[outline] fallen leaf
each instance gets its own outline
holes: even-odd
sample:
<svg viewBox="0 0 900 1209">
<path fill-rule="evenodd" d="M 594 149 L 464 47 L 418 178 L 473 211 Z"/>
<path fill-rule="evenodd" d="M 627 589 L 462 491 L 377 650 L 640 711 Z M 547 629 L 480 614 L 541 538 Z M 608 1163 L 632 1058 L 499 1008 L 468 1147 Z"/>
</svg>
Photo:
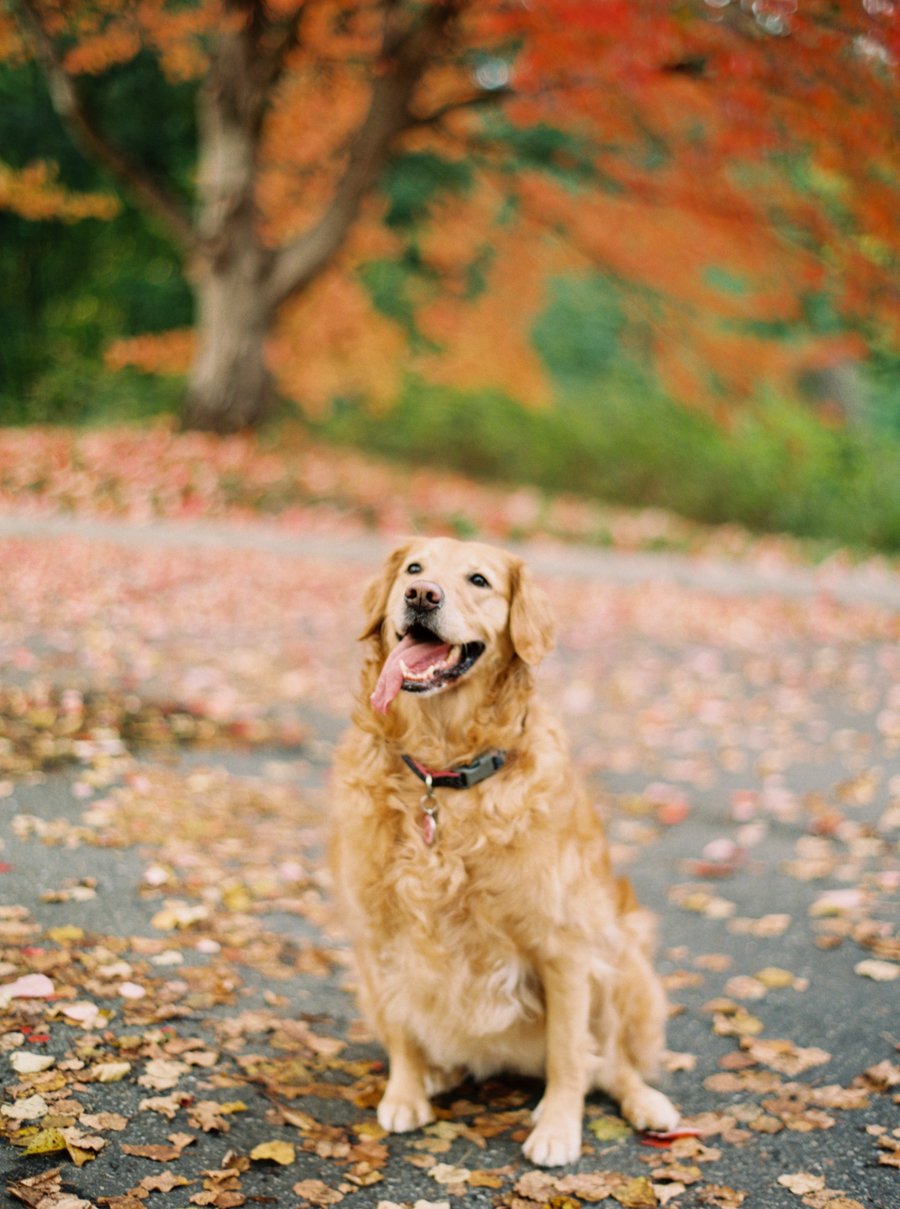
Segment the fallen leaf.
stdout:
<svg viewBox="0 0 900 1209">
<path fill-rule="evenodd" d="M 116 1113 L 102 1112 L 97 1114 L 82 1114 L 79 1118 L 79 1123 L 88 1129 L 122 1131 L 128 1126 L 128 1118 Z"/>
<path fill-rule="evenodd" d="M 855 973 L 879 982 L 892 981 L 900 977 L 900 965 L 895 963 L 876 959 L 866 959 L 857 963 L 854 968 Z"/>
<path fill-rule="evenodd" d="M 886 1059 L 881 1062 L 866 1069 L 864 1073 L 864 1078 L 879 1091 L 885 1091 L 900 1084 L 900 1067 Z"/>
<path fill-rule="evenodd" d="M 498 1189 L 502 1187 L 504 1182 L 503 1177 L 489 1170 L 473 1170 L 469 1176 L 467 1182 L 471 1187 L 485 1187 L 494 1189 Z"/>
<path fill-rule="evenodd" d="M 719 1012 L 714 1015 L 713 1028 L 714 1033 L 721 1036 L 751 1036 L 762 1032 L 764 1025 L 760 1019 L 747 1013 L 742 1009 L 738 1009 L 731 1017 Z"/>
<path fill-rule="evenodd" d="M 164 1059 L 154 1059 L 147 1062 L 144 1072 L 138 1077 L 138 1084 L 156 1090 L 166 1090 L 176 1085 L 181 1076 L 190 1069 L 184 1062 Z"/>
<path fill-rule="evenodd" d="M 46 998 L 54 994 L 54 986 L 51 980 L 44 974 L 36 973 L 23 976 L 11 983 L 0 986 L 0 1007 L 15 998 Z"/>
<path fill-rule="evenodd" d="M 631 1136 L 633 1131 L 627 1123 L 620 1119 L 602 1115 L 594 1118 L 587 1123 L 587 1129 L 591 1132 L 601 1141 L 618 1141 Z"/>
<path fill-rule="evenodd" d="M 38 1119 L 48 1114 L 48 1106 L 45 1100 L 38 1093 L 30 1097 L 17 1100 L 14 1104 L 0 1106 L 0 1113 L 9 1118 L 17 1121 Z"/>
<path fill-rule="evenodd" d="M 778 1183 L 787 1188 L 796 1195 L 801 1196 L 814 1191 L 825 1189 L 825 1180 L 823 1176 L 801 1172 L 794 1174 L 785 1174 L 778 1176 Z"/>
<path fill-rule="evenodd" d="M 336 1204 L 343 1200 L 343 1194 L 327 1185 L 323 1181 L 316 1179 L 308 1179 L 299 1182 L 292 1187 L 292 1191 L 301 1198 L 315 1205 L 325 1205 Z"/>
<path fill-rule="evenodd" d="M 25 1203 L 31 1209 L 87 1209 L 93 1209 L 90 1202 L 62 1192 L 61 1168 L 54 1168 L 36 1176 L 23 1179 L 7 1186 L 9 1193 Z"/>
<path fill-rule="evenodd" d="M 595 1171 L 569 1175 L 557 1180 L 559 1192 L 570 1194 L 588 1202 L 597 1202 L 608 1198 L 614 1189 L 625 1182 L 625 1178 L 620 1172 Z"/>
<path fill-rule="evenodd" d="M 654 1209 L 657 1203 L 657 1198 L 650 1181 L 647 1177 L 641 1176 L 626 1180 L 614 1188 L 609 1194 L 626 1209 Z"/>
<path fill-rule="evenodd" d="M 9 1062 L 17 1074 L 33 1074 L 50 1068 L 56 1060 L 53 1056 L 46 1056 L 27 1051 L 20 1051 L 10 1054 Z"/>
<path fill-rule="evenodd" d="M 118 987 L 118 994 L 123 997 L 132 1000 L 142 999 L 146 994 L 146 988 L 136 983 L 129 981 L 121 983 Z"/>
<path fill-rule="evenodd" d="M 117 1082 L 124 1078 L 131 1070 L 131 1063 L 124 1061 L 117 1062 L 101 1063 L 94 1066 L 90 1069 L 89 1076 L 93 1081 L 104 1083 Z"/>
<path fill-rule="evenodd" d="M 71 1020 L 81 1025 L 85 1029 L 91 1029 L 101 1022 L 111 1018 L 108 1010 L 102 1009 L 92 1002 L 76 1002 L 60 1006 L 60 1012 L 66 1019 Z"/>
<path fill-rule="evenodd" d="M 439 1183 L 449 1185 L 466 1183 L 472 1173 L 469 1169 L 458 1167 L 442 1163 L 438 1163 L 428 1171 L 429 1176 Z"/>
<path fill-rule="evenodd" d="M 757 972 L 755 978 L 761 982 L 768 988 L 772 989 L 790 986 L 794 984 L 795 980 L 794 975 L 789 971 L 776 967 L 768 967 Z"/>
<path fill-rule="evenodd" d="M 660 1204 L 664 1206 L 671 1200 L 677 1197 L 686 1190 L 686 1186 L 682 1183 L 674 1182 L 673 1183 L 665 1184 L 652 1183 L 653 1190 Z"/>
<path fill-rule="evenodd" d="M 177 1091 L 166 1097 L 153 1097 L 140 1100 L 139 1110 L 158 1112 L 169 1120 L 173 1120 L 179 1108 L 192 1102 L 193 1098 L 189 1093 Z"/>
<path fill-rule="evenodd" d="M 288 1165 L 295 1161 L 295 1150 L 293 1145 L 285 1141 L 276 1140 L 259 1144 L 250 1152 L 250 1158 L 254 1160 L 269 1160 L 282 1165 Z"/>
<path fill-rule="evenodd" d="M 538 1203 L 545 1203 L 559 1192 L 559 1182 L 557 1178 L 544 1171 L 535 1170 L 526 1172 L 514 1185 L 514 1191 L 520 1195 Z"/>
<path fill-rule="evenodd" d="M 753 1061 L 792 1077 L 814 1066 L 823 1064 L 831 1060 L 831 1054 L 817 1047 L 802 1048 L 787 1040 L 749 1039 L 742 1042 L 742 1047 Z"/>
<path fill-rule="evenodd" d="M 183 1148 L 178 1146 L 158 1144 L 135 1145 L 122 1143 L 121 1150 L 124 1154 L 145 1158 L 158 1162 L 169 1162 L 179 1157 Z"/>
<path fill-rule="evenodd" d="M 168 1170 L 157 1176 L 145 1176 L 139 1182 L 139 1187 L 151 1191 L 170 1192 L 175 1186 L 188 1186 L 192 1181 L 181 1175 L 177 1175 Z"/>
<path fill-rule="evenodd" d="M 766 997 L 768 987 L 757 978 L 744 975 L 738 975 L 729 979 L 725 985 L 724 990 L 726 995 L 739 999 L 757 1000 Z"/>
<path fill-rule="evenodd" d="M 27 1146 L 22 1153 L 27 1156 L 54 1152 L 66 1149 L 66 1140 L 58 1128 L 48 1128 L 31 1135 Z"/>
<path fill-rule="evenodd" d="M 703 1205 L 713 1205 L 720 1209 L 739 1209 L 747 1194 L 727 1186 L 717 1185 L 709 1185 L 697 1194 L 699 1203 Z"/>
</svg>

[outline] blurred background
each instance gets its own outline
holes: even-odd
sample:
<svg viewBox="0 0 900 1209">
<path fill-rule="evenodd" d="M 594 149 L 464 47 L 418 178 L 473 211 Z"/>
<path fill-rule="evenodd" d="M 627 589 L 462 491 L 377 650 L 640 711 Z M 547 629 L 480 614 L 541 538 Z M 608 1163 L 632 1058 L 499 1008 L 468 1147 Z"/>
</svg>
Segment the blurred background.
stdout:
<svg viewBox="0 0 900 1209">
<path fill-rule="evenodd" d="M 397 4 L 227 0 L 226 4 L 12 0 L 0 11 L 0 452 L 7 497 L 134 515 L 318 508 L 318 520 L 400 529 L 411 523 L 511 538 L 543 530 L 602 543 L 691 547 L 697 531 L 675 519 L 736 526 L 719 543 L 743 548 L 743 529 L 887 551 L 900 547 L 900 346 L 897 16 L 889 0 L 822 4 L 785 0 L 509 5 L 492 0 Z M 491 498 L 464 491 L 456 475 L 522 489 Z M 615 506 L 655 507 L 634 535 Z M 223 435 L 196 440 L 176 434 L 194 428 Z M 152 427 L 150 447 L 134 434 Z"/>
</svg>

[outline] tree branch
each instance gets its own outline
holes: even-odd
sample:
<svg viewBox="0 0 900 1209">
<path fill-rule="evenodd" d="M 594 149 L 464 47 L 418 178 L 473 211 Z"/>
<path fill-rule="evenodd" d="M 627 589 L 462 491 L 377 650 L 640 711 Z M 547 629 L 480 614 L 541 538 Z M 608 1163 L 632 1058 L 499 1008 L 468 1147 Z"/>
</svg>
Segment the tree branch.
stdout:
<svg viewBox="0 0 900 1209">
<path fill-rule="evenodd" d="M 43 70 L 54 109 L 65 124 L 76 143 L 88 157 L 109 173 L 115 181 L 129 192 L 141 209 L 162 222 L 171 238 L 185 255 L 190 255 L 196 245 L 189 216 L 175 198 L 153 176 L 110 143 L 100 131 L 87 112 L 72 78 L 65 69 L 56 47 L 44 28 L 34 0 L 18 0 L 18 7 L 34 40 L 37 58 Z"/>
<path fill-rule="evenodd" d="M 300 6 L 283 28 L 279 37 L 264 51 L 259 51 L 262 55 L 260 73 L 261 85 L 266 96 L 270 96 L 272 88 L 283 74 L 286 60 L 291 51 L 300 45 L 300 28 L 307 11 L 305 4 Z M 270 26 L 271 33 L 274 26 Z"/>
<path fill-rule="evenodd" d="M 415 88 L 446 37 L 448 29 L 464 5 L 466 0 L 445 0 L 431 7 L 420 21 L 404 32 L 392 31 L 387 20 L 380 69 L 375 74 L 369 110 L 350 147 L 348 161 L 327 213 L 314 228 L 274 254 L 267 287 L 268 301 L 273 310 L 290 297 L 301 290 L 323 270 L 340 249 L 366 195 L 376 182 L 387 158 L 391 144 L 399 133 L 419 123 L 409 106 Z"/>
<path fill-rule="evenodd" d="M 412 124 L 417 127 L 424 127 L 437 125 L 446 117 L 451 114 L 466 109 L 486 107 L 496 103 L 515 94 L 515 90 L 506 86 L 502 88 L 486 90 L 463 100 L 447 103 L 431 114 L 415 119 Z"/>
</svg>

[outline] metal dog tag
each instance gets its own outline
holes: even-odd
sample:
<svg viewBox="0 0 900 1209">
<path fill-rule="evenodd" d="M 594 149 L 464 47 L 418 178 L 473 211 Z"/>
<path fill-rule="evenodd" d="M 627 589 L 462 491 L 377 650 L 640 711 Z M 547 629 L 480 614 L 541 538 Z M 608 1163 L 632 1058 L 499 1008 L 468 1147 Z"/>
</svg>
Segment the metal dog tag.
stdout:
<svg viewBox="0 0 900 1209">
<path fill-rule="evenodd" d="M 424 814 L 422 821 L 422 833 L 424 842 L 428 846 L 432 846 L 435 840 L 437 832 L 438 810 L 438 804 L 432 788 L 432 778 L 430 774 L 426 774 L 425 779 L 427 791 L 421 798 L 420 804 Z"/>
</svg>

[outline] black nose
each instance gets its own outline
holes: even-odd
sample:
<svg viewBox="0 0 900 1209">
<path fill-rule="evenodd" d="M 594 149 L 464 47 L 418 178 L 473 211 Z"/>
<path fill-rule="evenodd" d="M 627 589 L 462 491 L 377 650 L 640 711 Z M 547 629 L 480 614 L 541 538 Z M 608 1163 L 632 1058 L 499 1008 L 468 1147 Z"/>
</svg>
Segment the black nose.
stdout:
<svg viewBox="0 0 900 1209">
<path fill-rule="evenodd" d="M 440 586 L 430 581 L 418 580 L 408 585 L 404 594 L 407 605 L 414 609 L 427 612 L 437 609 L 443 603 L 444 593 Z"/>
</svg>

